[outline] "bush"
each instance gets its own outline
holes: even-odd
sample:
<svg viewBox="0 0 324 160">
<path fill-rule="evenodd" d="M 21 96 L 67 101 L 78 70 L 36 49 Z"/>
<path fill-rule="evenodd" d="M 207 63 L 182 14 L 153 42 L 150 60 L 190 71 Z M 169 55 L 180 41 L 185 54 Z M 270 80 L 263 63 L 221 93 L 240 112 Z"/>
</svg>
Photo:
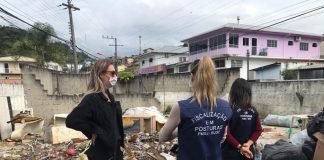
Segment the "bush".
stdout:
<svg viewBox="0 0 324 160">
<path fill-rule="evenodd" d="M 125 82 L 129 81 L 130 79 L 134 78 L 135 74 L 132 72 L 128 70 L 125 70 L 118 73 L 118 75 L 119 79 Z"/>
<path fill-rule="evenodd" d="M 282 75 L 284 80 L 293 80 L 297 79 L 298 71 L 296 70 L 289 70 L 285 69 L 281 74 Z"/>
</svg>

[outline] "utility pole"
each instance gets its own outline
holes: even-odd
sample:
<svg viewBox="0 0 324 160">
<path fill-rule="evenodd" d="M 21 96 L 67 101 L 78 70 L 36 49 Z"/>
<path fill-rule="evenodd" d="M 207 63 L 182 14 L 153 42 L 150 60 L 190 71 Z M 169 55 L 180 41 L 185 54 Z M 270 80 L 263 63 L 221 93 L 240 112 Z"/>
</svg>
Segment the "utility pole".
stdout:
<svg viewBox="0 0 324 160">
<path fill-rule="evenodd" d="M 247 80 L 249 80 L 249 63 L 250 53 L 248 49 L 246 54 L 247 58 Z"/>
<path fill-rule="evenodd" d="M 141 36 L 139 36 L 139 55 L 141 55 Z"/>
<path fill-rule="evenodd" d="M 117 38 L 110 36 L 111 37 L 107 36 L 102 36 L 102 38 L 107 39 L 113 39 L 115 43 L 114 45 L 108 45 L 110 46 L 114 46 L 115 48 L 114 59 L 115 71 L 118 75 L 118 71 L 117 56 L 117 47 L 120 46 L 124 46 L 122 45 L 118 45 L 117 42 Z M 116 94 L 116 89 L 117 88 L 113 87 L 113 93 Z"/>
<path fill-rule="evenodd" d="M 63 3 L 60 5 L 58 6 L 63 6 L 67 7 L 67 8 L 69 12 L 70 24 L 71 38 L 71 42 L 72 50 L 74 57 L 74 69 L 75 73 L 78 73 L 78 63 L 76 50 L 75 39 L 74 27 L 73 23 L 72 8 L 73 10 L 73 11 L 80 10 L 80 9 L 76 7 L 72 4 L 71 3 L 72 0 L 67 0 L 67 2 L 68 4 Z"/>
</svg>

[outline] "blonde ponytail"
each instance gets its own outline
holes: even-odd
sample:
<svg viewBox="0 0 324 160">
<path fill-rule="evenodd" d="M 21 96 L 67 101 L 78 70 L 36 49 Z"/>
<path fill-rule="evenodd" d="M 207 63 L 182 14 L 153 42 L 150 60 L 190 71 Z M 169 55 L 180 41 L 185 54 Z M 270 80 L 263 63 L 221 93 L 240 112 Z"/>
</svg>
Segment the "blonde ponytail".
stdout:
<svg viewBox="0 0 324 160">
<path fill-rule="evenodd" d="M 202 102 L 202 101 L 206 100 L 210 106 L 211 110 L 212 109 L 217 106 L 216 105 L 216 101 L 218 89 L 217 84 L 217 80 L 214 62 L 213 62 L 211 58 L 207 56 L 203 56 L 200 60 L 198 64 L 194 66 L 194 68 L 192 68 L 196 71 L 193 73 L 194 79 L 192 85 L 192 87 L 194 91 L 194 100 L 196 100 L 201 106 Z"/>
</svg>

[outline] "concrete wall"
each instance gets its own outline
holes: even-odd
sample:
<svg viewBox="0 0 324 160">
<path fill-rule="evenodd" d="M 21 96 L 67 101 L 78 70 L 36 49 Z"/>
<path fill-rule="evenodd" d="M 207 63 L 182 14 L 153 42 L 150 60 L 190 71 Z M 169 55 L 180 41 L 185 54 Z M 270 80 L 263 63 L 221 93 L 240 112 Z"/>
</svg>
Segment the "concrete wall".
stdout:
<svg viewBox="0 0 324 160">
<path fill-rule="evenodd" d="M 52 73 L 52 76 L 56 78 L 51 82 L 54 83 L 59 82 L 60 94 L 54 93 L 54 95 L 49 95 L 47 91 L 48 90 L 44 90 L 44 85 L 41 84 L 41 80 L 37 80 L 34 73 L 25 71 L 23 77 L 23 81 L 25 97 L 27 102 L 28 107 L 33 108 L 34 115 L 45 119 L 45 127 L 52 123 L 54 114 L 67 113 L 71 112 L 74 107 L 78 105 L 86 91 L 86 85 L 88 82 L 87 75 L 64 75 Z M 155 106 L 159 107 L 160 103 L 152 95 L 132 95 L 117 95 L 116 99 L 121 101 L 123 109 L 131 107 L 140 106 Z M 48 72 L 36 71 L 40 78 L 42 72 L 46 75 L 48 75 Z M 48 79 L 49 76 L 44 76 L 44 79 Z M 51 84 L 46 83 L 46 85 L 51 86 Z M 23 68 L 30 71 L 29 68 Z"/>
<path fill-rule="evenodd" d="M 33 75 L 35 80 L 39 81 L 41 85 L 43 90 L 49 95 L 68 95 L 81 94 L 85 92 L 89 81 L 89 74 L 68 74 L 55 71 L 47 69 L 39 68 L 31 66 L 26 65 L 22 68 L 24 75 L 27 74 Z"/>
<path fill-rule="evenodd" d="M 89 78 L 90 78 L 89 74 L 66 74 L 54 73 L 53 76 L 53 82 L 55 86 L 54 87 L 56 92 L 53 93 L 57 94 L 57 92 L 62 95 L 68 95 L 79 94 L 84 93 L 87 89 L 87 85 L 89 82 Z"/>
<path fill-rule="evenodd" d="M 86 90 L 86 86 L 89 80 L 89 75 L 75 74 L 62 74 L 44 69 L 39 69 L 25 66 L 23 69 L 24 70 L 23 81 L 26 99 L 29 107 L 34 109 L 34 115 L 45 118 L 45 126 L 51 123 L 54 114 L 69 113 L 80 101 Z M 192 93 L 189 86 L 189 73 L 184 74 L 156 75 L 136 77 L 127 83 L 118 83 L 116 99 L 121 101 L 123 109 L 140 106 L 146 107 L 151 106 L 155 106 L 162 111 L 168 106 L 176 104 L 178 100 L 189 98 Z M 233 78 L 228 77 L 238 77 L 238 70 L 219 70 L 218 73 L 220 91 L 229 90 L 230 85 Z M 49 94 L 49 90 L 52 90 L 52 94 Z"/>
<path fill-rule="evenodd" d="M 254 104 L 263 116 L 270 113 L 285 114 L 290 114 L 313 113 L 318 112 L 323 107 L 324 91 L 324 80 L 316 80 L 311 81 L 285 81 L 263 82 L 252 82 Z M 182 74 L 156 75 L 136 77 L 127 83 L 122 83 L 118 84 L 116 99 L 121 101 L 123 109 L 140 106 L 146 107 L 155 105 L 162 111 L 168 106 L 174 105 L 179 100 L 188 98 L 192 94 L 188 85 L 189 79 L 190 78 L 188 73 Z M 54 114 L 63 113 L 69 113 L 80 101 L 86 90 L 86 85 L 88 82 L 88 75 L 68 75 L 52 73 L 52 82 L 56 85 L 50 84 L 46 85 L 55 87 L 58 83 L 60 94 L 49 95 L 39 80 L 35 79 L 35 74 L 26 72 L 23 76 L 24 92 L 28 107 L 34 109 L 34 115 L 45 118 L 45 125 L 49 125 Z M 221 94 L 220 96 L 226 98 L 232 83 L 240 74 L 238 69 L 229 69 L 217 70 L 219 87 Z M 39 75 L 45 79 L 50 77 L 46 71 L 45 76 Z M 37 73 L 41 73 L 39 70 Z"/>
<path fill-rule="evenodd" d="M 253 92 L 253 103 L 258 110 L 262 115 L 266 115 L 272 113 L 283 115 L 292 114 L 311 114 L 319 112 L 324 106 L 323 102 L 324 96 L 324 80 L 304 80 L 302 81 L 284 81 L 262 82 L 255 82 L 251 83 Z"/>
<path fill-rule="evenodd" d="M 154 98 L 152 94 L 127 94 L 129 95 L 124 94 L 122 95 L 117 95 L 115 96 L 116 100 L 120 101 L 121 103 L 122 109 L 124 110 L 128 108 L 137 107 L 142 107 L 155 106 L 159 109 L 161 110 L 160 105 L 161 107 L 161 103 L 155 98 Z"/>
</svg>

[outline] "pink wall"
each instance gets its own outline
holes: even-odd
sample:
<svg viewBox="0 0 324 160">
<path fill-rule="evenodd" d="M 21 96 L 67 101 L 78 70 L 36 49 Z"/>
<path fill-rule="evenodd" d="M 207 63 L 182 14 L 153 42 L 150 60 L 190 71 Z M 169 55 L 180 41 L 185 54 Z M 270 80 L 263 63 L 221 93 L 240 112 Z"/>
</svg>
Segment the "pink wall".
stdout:
<svg viewBox="0 0 324 160">
<path fill-rule="evenodd" d="M 214 57 L 218 56 L 222 54 L 229 54 L 246 55 L 248 48 L 251 54 L 252 48 L 252 38 L 257 38 L 257 55 L 260 49 L 267 48 L 267 57 L 286 58 L 290 58 L 290 57 L 294 58 L 313 59 L 320 59 L 320 40 L 318 39 L 301 36 L 301 41 L 296 43 L 294 40 L 294 36 L 290 35 L 278 35 L 261 33 L 244 35 L 244 32 L 240 32 L 239 35 L 243 35 L 239 37 L 239 48 L 230 48 L 227 40 L 227 47 L 222 49 L 214 50 L 201 53 L 189 56 L 189 61 L 199 58 L 204 55 L 208 55 L 209 56 Z M 267 47 L 267 40 L 277 40 L 277 48 Z M 308 51 L 302 51 L 298 48 L 300 47 L 300 42 L 305 42 L 308 43 Z M 210 38 L 222 33 L 218 33 L 214 33 L 200 37 L 201 40 Z M 243 46 L 243 37 L 249 38 L 249 46 Z M 293 45 L 291 46 L 287 45 L 289 40 L 293 41 Z M 312 47 L 312 43 L 317 43 L 317 47 Z M 188 41 L 191 43 L 198 40 L 196 37 L 193 42 L 192 40 Z M 229 38 L 227 33 L 227 39 Z M 239 32 L 234 32 L 237 33 Z"/>
</svg>

